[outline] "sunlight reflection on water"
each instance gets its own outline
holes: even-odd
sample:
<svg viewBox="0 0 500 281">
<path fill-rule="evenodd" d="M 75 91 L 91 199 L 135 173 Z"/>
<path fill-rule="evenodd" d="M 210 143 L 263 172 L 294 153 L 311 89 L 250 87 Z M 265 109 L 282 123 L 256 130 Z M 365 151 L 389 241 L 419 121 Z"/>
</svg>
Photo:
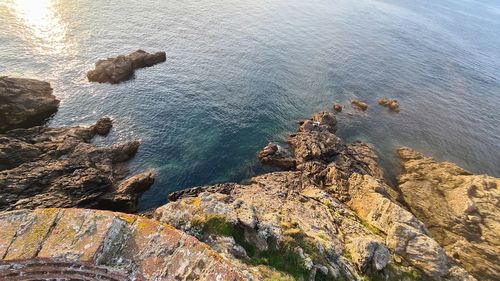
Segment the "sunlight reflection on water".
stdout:
<svg viewBox="0 0 500 281">
<path fill-rule="evenodd" d="M 65 27 L 58 14 L 56 2 L 52 0 L 15 0 L 13 1 L 8 1 L 4 4 L 11 13 L 17 20 L 17 25 L 24 27 L 18 29 L 26 43 L 37 53 L 49 55 L 59 53 L 65 53 L 69 54 L 71 50 Z"/>
</svg>

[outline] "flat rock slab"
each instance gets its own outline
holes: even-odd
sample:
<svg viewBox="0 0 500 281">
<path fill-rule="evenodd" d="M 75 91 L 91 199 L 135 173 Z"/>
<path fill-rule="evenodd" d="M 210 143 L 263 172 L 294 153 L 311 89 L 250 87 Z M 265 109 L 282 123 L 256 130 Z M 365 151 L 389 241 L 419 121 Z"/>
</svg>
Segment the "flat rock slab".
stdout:
<svg viewBox="0 0 500 281">
<path fill-rule="evenodd" d="M 239 280 L 243 279 L 230 263 L 197 239 L 178 230 L 167 224 L 139 216 L 115 212 L 81 209 L 53 209 L 24 210 L 0 213 L 0 280 L 174 280 Z"/>
<path fill-rule="evenodd" d="M 0 76 L 0 132 L 16 128 L 42 124 L 45 119 L 57 111 L 59 103 L 59 101 L 52 93 L 52 89 L 49 83 L 33 79 L 17 78 L 8 77 L 4 76 Z"/>
</svg>

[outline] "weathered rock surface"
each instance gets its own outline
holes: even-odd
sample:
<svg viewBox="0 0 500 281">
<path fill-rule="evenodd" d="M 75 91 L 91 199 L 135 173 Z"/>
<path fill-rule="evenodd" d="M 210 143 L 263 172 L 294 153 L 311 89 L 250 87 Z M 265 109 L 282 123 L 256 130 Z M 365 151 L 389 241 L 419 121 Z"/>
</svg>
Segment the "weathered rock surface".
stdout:
<svg viewBox="0 0 500 281">
<path fill-rule="evenodd" d="M 402 206 L 392 201 L 388 193 L 389 188 L 383 181 L 383 173 L 377 163 L 377 157 L 369 145 L 359 142 L 345 144 L 335 135 L 336 121 L 334 114 L 321 112 L 300 123 L 298 132 L 290 136 L 289 143 L 293 151 L 293 158 L 297 164 L 294 171 L 270 173 L 252 178 L 249 184 L 245 185 L 231 183 L 185 190 L 171 194 L 169 203 L 157 209 L 153 217 L 196 236 L 259 280 L 277 278 L 297 280 L 361 280 L 367 277 L 384 280 L 475 280 L 464 269 L 450 261 L 442 247 L 432 238 L 422 222 Z M 266 156 L 276 154 L 277 148 L 268 146 L 261 153 Z"/>
<path fill-rule="evenodd" d="M 86 77 L 91 81 L 102 83 L 106 82 L 115 84 L 129 79 L 133 76 L 135 69 L 152 66 L 166 60 L 166 56 L 165 52 L 159 52 L 152 54 L 146 52 L 142 50 L 138 50 L 126 56 L 119 56 L 115 58 L 110 58 L 103 60 L 99 60 L 95 65 L 95 69 L 88 72 Z"/>
<path fill-rule="evenodd" d="M 41 125 L 45 119 L 57 111 L 59 103 L 59 101 L 52 93 L 52 89 L 49 83 L 33 79 L 17 78 L 13 78 L 4 76 L 0 76 L 0 133 L 6 130 L 34 125 Z"/>
<path fill-rule="evenodd" d="M 444 248 L 450 257 L 451 257 L 480 280 L 500 280 L 500 179 L 484 175 L 474 175 L 452 163 L 446 162 L 439 163 L 409 148 L 405 147 L 397 150 L 403 162 L 404 171 L 399 178 L 399 187 L 407 204 L 412 212 L 425 224 L 432 235 Z"/>
<path fill-rule="evenodd" d="M 207 246 L 193 237 L 175 229 L 171 226 L 157 221 L 138 216 L 106 211 L 75 209 L 38 209 L 33 211 L 23 210 L 0 213 L 0 276 L 0 280 L 108 280 L 112 281 L 141 280 L 246 280 L 236 267 Z"/>
<path fill-rule="evenodd" d="M 155 217 L 178 228 L 196 236 L 226 257 L 239 262 L 240 266 L 261 280 L 278 276 L 300 280 L 316 280 L 310 276 L 316 276 L 317 280 L 334 280 L 339 277 L 348 280 L 360 280 L 365 273 L 376 276 L 390 276 L 396 280 L 410 280 L 403 276 L 418 274 L 416 269 L 391 262 L 391 267 L 385 269 L 391 256 L 384 244 L 384 239 L 368 230 L 351 210 L 326 192 L 312 184 L 305 183 L 301 171 L 296 172 L 277 172 L 253 178 L 250 185 L 232 184 L 231 188 L 224 189 L 226 193 L 216 192 L 217 188 L 208 188 L 195 196 L 181 197 L 177 200 L 157 209 Z M 360 252 L 344 245 L 356 245 L 361 238 L 377 245 L 373 252 L 364 254 L 362 263 L 345 256 L 352 250 L 352 257 Z"/>
<path fill-rule="evenodd" d="M 0 135 L 0 164 L 3 168 L 0 172 L 0 210 L 10 210 L 27 208 L 58 207 L 83 207 L 116 210 L 130 212 L 136 211 L 138 198 L 154 182 L 153 172 L 146 172 L 125 179 L 127 172 L 123 162 L 133 157 L 139 146 L 138 140 L 108 147 L 99 147 L 91 143 L 92 138 L 97 134 L 106 135 L 111 127 L 111 119 L 103 118 L 94 125 L 89 127 L 55 128 L 35 127 L 27 129 L 16 129 Z"/>
</svg>

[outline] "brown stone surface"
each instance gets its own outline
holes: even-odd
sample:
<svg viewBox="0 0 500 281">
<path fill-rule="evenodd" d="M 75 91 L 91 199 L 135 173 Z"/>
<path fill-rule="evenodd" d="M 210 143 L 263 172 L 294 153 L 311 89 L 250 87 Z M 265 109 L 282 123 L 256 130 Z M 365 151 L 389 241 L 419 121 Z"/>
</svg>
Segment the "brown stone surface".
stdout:
<svg viewBox="0 0 500 281">
<path fill-rule="evenodd" d="M 32 211 L 25 210 L 0 213 L 0 245 L 2 252 L 0 256 L 0 280 L 49 280 L 69 278 L 73 280 L 243 280 L 242 276 L 235 269 L 233 265 L 194 237 L 185 234 L 166 224 L 137 216 L 107 211 L 76 209 L 39 209 Z"/>
<path fill-rule="evenodd" d="M 33 125 L 41 125 L 45 119 L 57 111 L 59 103 L 59 101 L 52 93 L 52 89 L 49 83 L 33 79 L 15 78 L 0 76 L 0 132 L 11 129 Z"/>
<path fill-rule="evenodd" d="M 415 215 L 424 222 L 433 236 L 444 248 L 451 257 L 480 280 L 500 280 L 500 179 L 484 175 L 474 175 L 452 163 L 446 162 L 437 162 L 409 148 L 404 147 L 398 150 L 403 163 L 404 172 L 399 176 L 399 186 L 405 201 Z"/>
<path fill-rule="evenodd" d="M 148 67 L 166 60 L 166 56 L 165 52 L 159 52 L 152 54 L 146 52 L 142 50 L 138 50 L 126 56 L 119 56 L 115 58 L 109 58 L 105 60 L 99 60 L 95 65 L 95 69 L 88 72 L 87 75 L 88 80 L 102 83 L 106 82 L 115 84 L 129 79 L 133 76 L 135 69 L 139 68 Z"/>
</svg>

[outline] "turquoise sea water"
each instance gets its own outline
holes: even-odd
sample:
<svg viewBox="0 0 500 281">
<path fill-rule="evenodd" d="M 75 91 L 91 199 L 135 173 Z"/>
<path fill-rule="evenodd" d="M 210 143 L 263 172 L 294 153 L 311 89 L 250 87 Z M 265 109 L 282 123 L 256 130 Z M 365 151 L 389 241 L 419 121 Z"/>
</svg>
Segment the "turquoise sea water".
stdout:
<svg viewBox="0 0 500 281">
<path fill-rule="evenodd" d="M 0 75 L 32 77 L 50 81 L 61 103 L 59 111 L 48 123 L 52 126 L 90 124 L 103 115 L 111 116 L 116 123 L 109 137 L 95 140 L 104 143 L 139 138 L 143 144 L 131 164 L 131 171 L 155 169 L 158 175 L 155 185 L 141 198 L 141 209 L 165 204 L 168 192 L 193 186 L 228 181 L 240 181 L 262 171 L 254 155 L 270 140 L 283 141 L 296 127 L 296 122 L 319 110 L 330 110 L 333 101 L 344 102 L 356 96 L 371 105 L 366 114 L 350 114 L 349 110 L 339 116 L 339 135 L 347 141 L 361 139 L 374 144 L 389 177 L 396 175 L 398 166 L 393 152 L 398 146 L 408 145 L 442 160 L 452 161 L 474 172 L 500 176 L 500 4 L 497 0 L 472 1 L 324 0 L 301 1 L 297 0 L 215 1 L 201 0 L 103 1 L 0 0 Z M 149 51 L 166 50 L 167 62 L 137 71 L 134 79 L 118 85 L 89 83 L 84 75 L 98 59 L 129 53 L 139 48 Z M 379 97 L 398 98 L 402 112 L 394 115 L 375 103 Z"/>
</svg>

